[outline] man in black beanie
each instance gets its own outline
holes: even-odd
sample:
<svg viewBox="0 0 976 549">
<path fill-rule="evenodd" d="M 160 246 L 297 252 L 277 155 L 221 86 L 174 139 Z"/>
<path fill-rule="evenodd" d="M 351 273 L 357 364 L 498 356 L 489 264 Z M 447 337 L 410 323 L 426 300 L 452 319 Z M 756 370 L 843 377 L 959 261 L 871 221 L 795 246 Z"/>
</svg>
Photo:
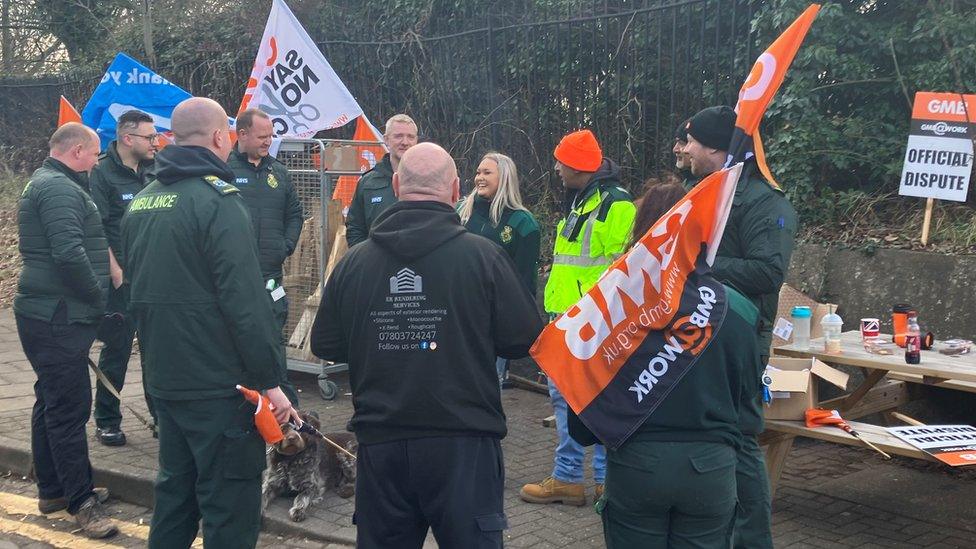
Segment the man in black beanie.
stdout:
<svg viewBox="0 0 976 549">
<path fill-rule="evenodd" d="M 735 525 L 734 548 L 772 549 L 770 525 L 770 494 L 763 455 L 756 438 L 763 429 L 763 415 L 761 375 L 768 361 L 780 287 L 784 282 L 792 253 L 797 225 L 796 213 L 782 191 L 773 187 L 761 177 L 753 158 L 746 162 L 736 189 L 731 210 L 712 271 L 716 278 L 745 294 L 759 309 L 761 318 L 758 337 L 762 356 L 754 371 L 742 373 L 744 389 L 739 409 L 739 427 L 743 437 L 743 446 L 737 454 L 737 489 L 740 506 Z M 704 109 L 692 117 L 687 124 L 688 138 L 684 152 L 688 155 L 692 174 L 700 180 L 724 166 L 735 124 L 736 114 L 729 106 L 716 106 Z"/>
<path fill-rule="evenodd" d="M 700 179 L 722 168 L 726 161 L 728 154 L 727 150 L 732 137 L 736 116 L 734 110 L 727 106 L 717 106 L 703 109 L 688 120 L 686 126 L 687 144 L 683 152 L 688 156 L 689 168 L 693 174 Z"/>
</svg>

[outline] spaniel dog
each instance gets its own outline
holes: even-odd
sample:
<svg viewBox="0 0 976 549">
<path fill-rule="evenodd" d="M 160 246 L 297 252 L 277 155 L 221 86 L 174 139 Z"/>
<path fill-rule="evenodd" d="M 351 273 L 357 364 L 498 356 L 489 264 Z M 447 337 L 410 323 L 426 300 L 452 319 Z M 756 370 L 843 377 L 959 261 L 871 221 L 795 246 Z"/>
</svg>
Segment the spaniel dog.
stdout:
<svg viewBox="0 0 976 549">
<path fill-rule="evenodd" d="M 305 520 L 310 506 L 321 501 L 326 491 L 333 488 L 340 497 L 347 498 L 354 494 L 356 471 L 355 460 L 318 437 L 292 428 L 287 424 L 281 427 L 285 438 L 269 448 L 267 456 L 267 468 L 262 488 L 262 513 L 273 499 L 280 495 L 294 496 L 293 504 L 289 511 L 290 519 L 296 522 Z M 354 455 L 359 447 L 352 433 L 327 433 L 329 438 Z M 317 414 L 313 412 L 300 412 L 301 419 L 319 430 L 320 422 Z"/>
</svg>

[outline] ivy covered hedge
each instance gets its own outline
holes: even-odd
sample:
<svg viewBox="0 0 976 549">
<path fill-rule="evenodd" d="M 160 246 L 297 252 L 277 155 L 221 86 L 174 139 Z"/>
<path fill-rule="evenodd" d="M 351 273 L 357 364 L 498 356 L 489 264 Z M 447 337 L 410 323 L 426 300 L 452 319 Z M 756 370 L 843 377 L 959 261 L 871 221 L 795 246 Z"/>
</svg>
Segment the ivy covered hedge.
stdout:
<svg viewBox="0 0 976 549">
<path fill-rule="evenodd" d="M 551 149 L 564 132 L 583 126 L 594 128 L 608 155 L 622 163 L 626 183 L 637 192 L 645 179 L 669 170 L 672 132 L 677 123 L 705 105 L 732 103 L 754 59 L 809 3 L 805 0 L 455 0 L 332 1 L 287 0 L 375 124 L 402 110 L 418 119 L 424 136 L 449 146 L 468 180 L 480 154 L 495 148 L 516 158 L 528 202 L 545 218 L 554 218 L 561 192 L 551 165 Z M 848 229 L 855 225 L 889 233 L 914 223 L 919 201 L 895 198 L 915 91 L 976 91 L 976 0 L 826 0 L 762 126 L 770 166 L 791 197 L 806 227 L 836 226 L 858 237 L 885 238 Z M 265 0 L 154 1 L 154 46 L 157 71 L 194 93 L 213 96 L 231 110 L 237 106 L 270 3 Z M 35 162 L 53 125 L 58 86 L 30 88 L 31 79 L 20 78 L 15 89 L 0 79 L 0 147 L 19 154 L 25 166 Z M 72 70 L 65 70 L 69 98 L 81 104 L 115 52 L 123 50 L 146 62 L 142 19 L 120 7 L 100 15 L 111 34 L 82 44 L 73 41 Z M 937 231 L 965 246 L 976 245 L 973 212 L 969 206 L 942 205 L 936 216 Z"/>
</svg>

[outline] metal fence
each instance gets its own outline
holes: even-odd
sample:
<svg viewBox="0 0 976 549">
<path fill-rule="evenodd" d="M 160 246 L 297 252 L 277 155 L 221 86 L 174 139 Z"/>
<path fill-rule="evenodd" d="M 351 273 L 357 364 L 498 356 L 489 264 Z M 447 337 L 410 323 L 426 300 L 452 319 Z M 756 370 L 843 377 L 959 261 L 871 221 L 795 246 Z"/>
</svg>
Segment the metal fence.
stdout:
<svg viewBox="0 0 976 549">
<path fill-rule="evenodd" d="M 559 186 L 551 170 L 551 150 L 561 135 L 580 126 L 594 129 L 607 155 L 622 165 L 624 184 L 636 189 L 644 178 L 669 167 L 671 134 L 678 123 L 704 105 L 732 102 L 753 60 L 755 38 L 750 24 L 754 14 L 766 4 L 760 0 L 647 0 L 638 2 L 581 3 L 559 19 L 532 22 L 523 17 L 485 15 L 482 26 L 451 34 L 382 42 L 337 40 L 319 42 L 321 50 L 376 124 L 395 112 L 408 112 L 418 121 L 423 137 L 445 145 L 458 162 L 464 183 L 469 184 L 474 167 L 482 153 L 495 149 L 515 158 L 527 203 L 544 211 L 555 204 Z M 0 146 L 33 148 L 42 157 L 43 143 L 53 126 L 53 108 L 60 90 L 52 82 L 19 89 L 0 79 Z M 237 107 L 252 60 L 252 52 L 243 50 L 238 59 L 188 61 L 172 67 L 156 67 L 159 72 L 195 94 L 212 96 L 231 110 Z M 78 85 L 66 95 L 80 103 L 88 96 Z M 322 136 L 347 138 L 352 129 L 344 128 Z M 38 136 L 24 141 L 24 133 Z"/>
<path fill-rule="evenodd" d="M 640 9 L 560 20 L 494 26 L 490 16 L 485 27 L 445 36 L 398 42 L 323 42 L 319 45 L 353 92 L 377 118 L 404 110 L 417 119 L 424 137 L 448 146 L 462 171 L 462 180 L 468 179 L 481 154 L 494 149 L 514 157 L 522 175 L 523 191 L 531 204 L 551 198 L 559 184 L 551 174 L 551 152 L 558 139 L 569 130 L 588 126 L 598 135 L 606 155 L 621 163 L 626 183 L 635 187 L 646 177 L 669 167 L 673 129 L 683 120 L 707 104 L 732 104 L 753 60 L 753 37 L 750 24 L 758 2 L 743 0 L 692 0 L 679 2 L 661 2 Z M 341 71 L 341 67 L 369 67 L 373 70 Z"/>
<path fill-rule="evenodd" d="M 283 285 L 287 293 L 289 302 L 289 314 L 284 336 L 288 342 L 288 353 L 291 358 L 307 360 L 304 352 L 305 334 L 310 327 L 317 307 L 314 297 L 322 281 L 323 259 L 329 252 L 328 244 L 322 235 L 328 234 L 328 229 L 322 227 L 323 210 L 326 206 L 322 198 L 331 196 L 324 167 L 321 162 L 324 145 L 320 140 L 285 140 L 281 145 L 277 157 L 287 169 L 302 205 L 305 218 L 301 236 L 291 257 L 287 259 L 283 267 L 284 275 Z"/>
<path fill-rule="evenodd" d="M 327 379 L 327 374 L 344 370 L 347 366 L 322 363 L 311 354 L 309 336 L 328 274 L 345 249 L 342 202 L 332 199 L 337 178 L 344 176 L 360 176 L 363 172 L 357 169 L 359 153 L 356 146 L 364 143 L 345 140 L 310 139 L 304 140 L 287 139 L 282 141 L 276 157 L 287 169 L 302 205 L 305 219 L 301 236 L 293 253 L 283 264 L 283 283 L 289 303 L 289 314 L 284 333 L 289 370 L 319 374 L 319 384 L 323 397 L 330 399 L 335 397 L 336 386 Z M 374 146 L 381 143 L 367 143 Z"/>
</svg>

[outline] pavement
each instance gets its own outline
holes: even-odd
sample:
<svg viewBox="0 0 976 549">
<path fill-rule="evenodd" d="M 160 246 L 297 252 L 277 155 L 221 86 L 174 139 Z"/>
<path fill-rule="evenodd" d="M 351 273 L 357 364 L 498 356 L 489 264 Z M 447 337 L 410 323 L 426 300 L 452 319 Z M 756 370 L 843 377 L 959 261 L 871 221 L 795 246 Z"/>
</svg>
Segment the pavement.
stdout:
<svg viewBox="0 0 976 549">
<path fill-rule="evenodd" d="M 105 508 L 109 516 L 119 529 L 118 534 L 104 540 L 90 540 L 79 536 L 77 522 L 65 511 L 47 514 L 40 513 L 37 507 L 36 490 L 32 481 L 22 477 L 10 475 L 0 475 L 0 549 L 47 549 L 65 547 L 72 549 L 133 549 L 146 548 L 153 509 L 110 498 Z M 286 536 L 263 532 L 259 537 L 258 546 L 280 549 L 344 549 L 346 545 L 329 544 L 299 536 Z M 203 538 L 198 536 L 190 547 L 198 549 L 203 548 Z"/>
<path fill-rule="evenodd" d="M 976 548 L 976 507 L 973 503 L 976 469 L 952 469 L 933 463 L 900 458 L 887 462 L 869 450 L 799 439 L 787 461 L 783 478 L 773 503 L 773 535 L 776 548 Z M 509 434 L 503 442 L 506 466 L 505 506 L 510 526 L 506 533 L 506 547 L 583 548 L 604 547 L 600 520 L 591 506 L 534 505 L 521 502 L 517 494 L 523 483 L 539 481 L 551 473 L 555 432 L 540 421 L 552 413 L 547 396 L 520 389 L 503 391 L 503 403 L 508 418 Z M 0 470 L 26 477 L 30 471 L 29 422 L 34 375 L 21 350 L 11 310 L 0 310 Z M 137 419 L 123 409 L 123 427 L 130 442 L 122 448 L 103 447 L 94 438 L 94 422 L 89 422 L 90 454 L 98 485 L 107 486 L 119 500 L 146 507 L 152 506 L 152 484 L 156 470 L 157 442 Z M 287 518 L 288 500 L 279 499 L 272 503 L 263 525 L 268 534 L 315 540 L 320 544 L 354 545 L 353 502 L 328 492 L 324 500 L 313 508 L 307 521 L 296 523 Z M 340 387 L 339 397 L 331 402 L 320 399 L 314 375 L 292 373 L 292 378 L 301 392 L 302 408 L 318 411 L 325 431 L 342 431 L 351 415 L 348 380 L 344 374 L 331 377 Z M 138 355 L 131 360 L 122 399 L 142 414 L 147 414 L 140 384 Z M 588 482 L 589 504 L 592 500 L 592 482 Z M 260 547 L 284 546 L 270 541 Z M 429 535 L 427 546 L 437 546 Z M 91 355 L 97 358 L 97 346 Z"/>
</svg>

